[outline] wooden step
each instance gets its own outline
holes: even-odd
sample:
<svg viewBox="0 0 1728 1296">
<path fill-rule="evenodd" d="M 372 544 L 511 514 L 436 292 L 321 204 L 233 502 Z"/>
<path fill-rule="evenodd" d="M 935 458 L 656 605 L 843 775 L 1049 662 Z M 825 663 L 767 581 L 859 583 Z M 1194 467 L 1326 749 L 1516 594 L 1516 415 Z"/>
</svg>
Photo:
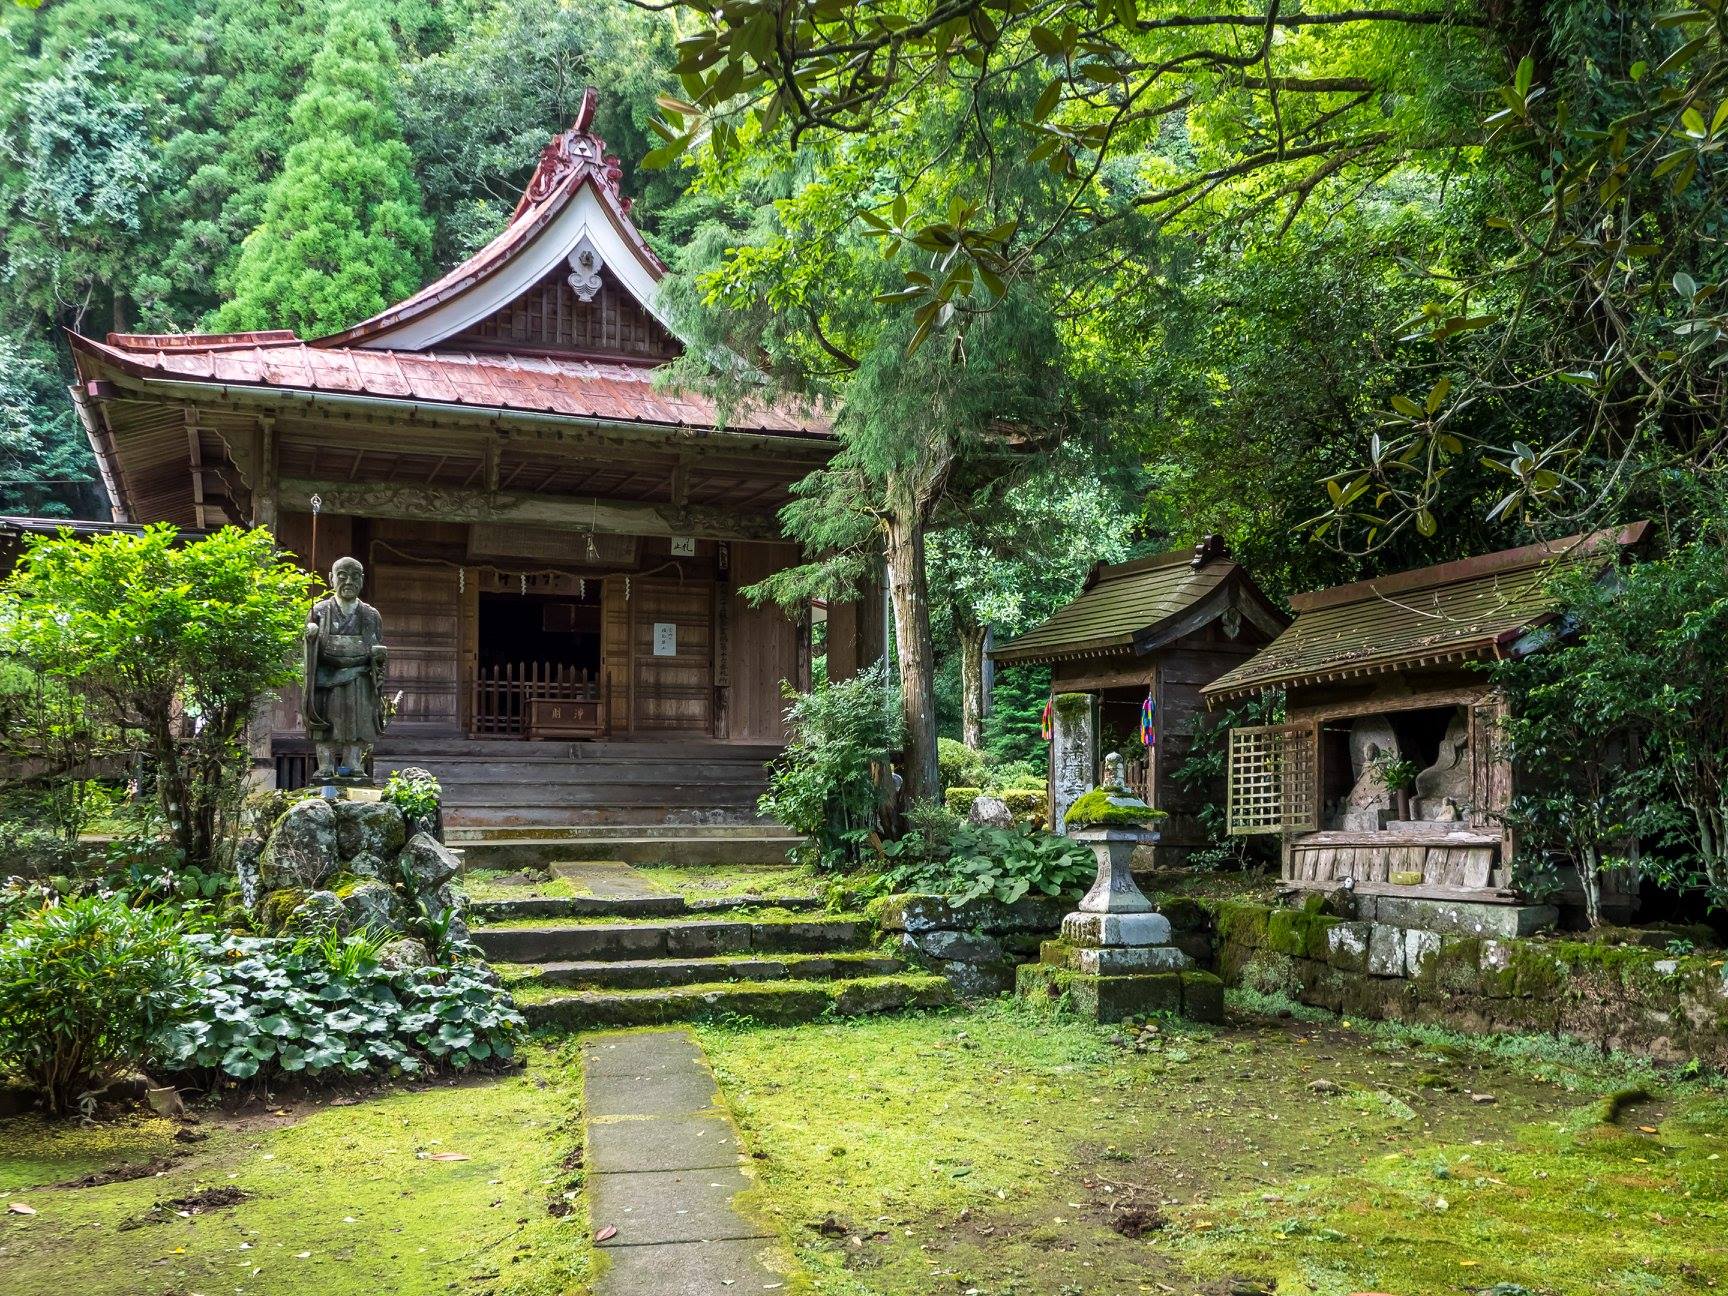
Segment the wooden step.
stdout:
<svg viewBox="0 0 1728 1296">
<path fill-rule="evenodd" d="M 744 1018 L 767 1023 L 795 1023 L 830 1015 L 853 1016 L 945 1007 L 953 1003 L 955 994 L 945 977 L 903 974 L 848 980 L 702 984 L 641 990 L 578 991 L 573 993 L 526 997 L 517 1002 L 530 1027 L 577 1029 L 632 1026 L 720 1018 Z"/>
<path fill-rule="evenodd" d="M 791 833 L 762 831 L 726 836 L 682 835 L 675 829 L 655 830 L 639 834 L 587 839 L 565 836 L 463 842 L 460 846 L 465 867 L 514 870 L 542 866 L 561 861 L 611 859 L 634 864 L 715 865 L 762 865 L 786 863 L 788 853 L 805 839 Z"/>
<path fill-rule="evenodd" d="M 621 923 L 586 923 L 477 927 L 471 935 L 487 959 L 511 963 L 638 960 L 664 958 L 706 958 L 757 953 L 831 953 L 859 949 L 869 937 L 869 924 L 862 918 L 829 918 L 732 921 L 727 919 Z"/>
<path fill-rule="evenodd" d="M 725 823 L 702 823 L 671 826 L 647 823 L 575 826 L 546 824 L 531 824 L 499 827 L 465 826 L 450 829 L 445 836 L 451 846 L 527 840 L 546 841 L 582 841 L 587 842 L 657 837 L 686 841 L 769 836 L 796 836 L 782 825 L 768 821 L 747 824 Z"/>
</svg>

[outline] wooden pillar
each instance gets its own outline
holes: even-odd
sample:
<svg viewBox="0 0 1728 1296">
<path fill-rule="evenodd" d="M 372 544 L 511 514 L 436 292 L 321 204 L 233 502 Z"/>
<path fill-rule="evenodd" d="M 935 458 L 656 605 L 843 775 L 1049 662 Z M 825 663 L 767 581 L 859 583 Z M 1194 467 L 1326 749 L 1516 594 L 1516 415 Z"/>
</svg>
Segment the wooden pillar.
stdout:
<svg viewBox="0 0 1728 1296">
<path fill-rule="evenodd" d="M 716 559 L 713 592 L 713 644 L 712 655 L 713 689 L 712 728 L 714 738 L 723 740 L 731 737 L 731 598 L 733 590 L 731 575 L 731 544 L 722 541 L 715 544 Z"/>
<path fill-rule="evenodd" d="M 278 533 L 280 504 L 277 441 L 273 418 L 261 417 L 254 431 L 253 446 L 252 525 L 268 529 L 273 535 Z"/>
</svg>

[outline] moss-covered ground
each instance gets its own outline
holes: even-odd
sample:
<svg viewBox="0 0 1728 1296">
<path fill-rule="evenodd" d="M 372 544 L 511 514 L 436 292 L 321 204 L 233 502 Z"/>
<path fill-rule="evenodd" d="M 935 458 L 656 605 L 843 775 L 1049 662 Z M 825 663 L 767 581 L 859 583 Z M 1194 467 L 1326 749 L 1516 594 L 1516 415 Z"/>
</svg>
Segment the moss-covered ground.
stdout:
<svg viewBox="0 0 1728 1296">
<path fill-rule="evenodd" d="M 783 896 L 814 896 L 821 893 L 825 884 L 823 876 L 805 867 L 784 863 L 755 866 L 640 866 L 636 871 L 657 888 L 682 895 L 687 899 L 719 898 L 742 895 Z"/>
<path fill-rule="evenodd" d="M 1244 1014 L 1219 1031 L 1162 1023 L 1158 1033 L 1132 1037 L 999 1004 L 968 1014 L 866 1020 L 775 1031 L 704 1027 L 700 1033 L 755 1159 L 755 1208 L 779 1224 L 826 1296 L 1028 1296 L 1276 1291 L 1281 1296 L 1343 1296 L 1347 1293 L 1684 1293 L 1728 1285 L 1728 1101 L 1722 1091 L 1542 1040 L 1474 1042 L 1429 1032 Z M 1624 1100 L 1612 1123 L 1603 1122 L 1602 1096 L 1620 1092 Z"/>
<path fill-rule="evenodd" d="M 567 1296 L 585 1291 L 591 1256 L 580 1166 L 579 1093 L 573 1055 L 534 1050 L 526 1069 L 507 1076 L 398 1089 L 363 1098 L 248 1109 L 238 1117 L 205 1112 L 196 1142 L 177 1143 L 170 1122 L 146 1119 L 108 1127 L 45 1126 L 31 1117 L 0 1124 L 0 1293 L 100 1293 L 104 1296 L 276 1296 L 368 1296 L 460 1292 L 484 1296 Z M 145 1177 L 87 1187 L 50 1187 L 100 1171 L 152 1165 Z M 185 1200 L 214 1190 L 238 1190 L 245 1197 L 226 1205 Z M 4 1210 L 14 1202 L 32 1208 L 34 1215 Z"/>
<path fill-rule="evenodd" d="M 553 876 L 538 877 L 516 870 L 471 869 L 464 872 L 458 884 L 471 900 L 484 902 L 536 898 L 570 898 L 577 894 L 566 879 Z"/>
</svg>

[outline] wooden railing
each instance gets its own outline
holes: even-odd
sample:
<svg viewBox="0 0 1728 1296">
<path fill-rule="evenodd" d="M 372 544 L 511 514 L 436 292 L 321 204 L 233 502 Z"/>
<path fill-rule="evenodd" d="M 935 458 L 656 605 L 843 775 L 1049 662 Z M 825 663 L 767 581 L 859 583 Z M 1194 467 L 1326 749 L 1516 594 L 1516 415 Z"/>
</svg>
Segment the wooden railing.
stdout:
<svg viewBox="0 0 1728 1296">
<path fill-rule="evenodd" d="M 531 703 L 536 700 L 559 701 L 598 701 L 602 697 L 599 672 L 554 662 L 520 662 L 480 666 L 473 687 L 472 730 L 476 735 L 525 735 Z"/>
</svg>

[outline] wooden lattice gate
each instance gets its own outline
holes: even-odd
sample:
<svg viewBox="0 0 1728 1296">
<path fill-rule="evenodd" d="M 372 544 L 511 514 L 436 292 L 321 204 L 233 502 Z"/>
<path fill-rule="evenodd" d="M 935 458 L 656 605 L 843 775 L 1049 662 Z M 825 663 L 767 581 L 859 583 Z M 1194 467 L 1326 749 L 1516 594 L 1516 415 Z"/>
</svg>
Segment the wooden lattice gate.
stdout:
<svg viewBox="0 0 1728 1296">
<path fill-rule="evenodd" d="M 1230 733 L 1227 806 L 1228 832 L 1233 835 L 1313 831 L 1319 828 L 1318 729 L 1310 724 L 1234 728 Z"/>
</svg>

